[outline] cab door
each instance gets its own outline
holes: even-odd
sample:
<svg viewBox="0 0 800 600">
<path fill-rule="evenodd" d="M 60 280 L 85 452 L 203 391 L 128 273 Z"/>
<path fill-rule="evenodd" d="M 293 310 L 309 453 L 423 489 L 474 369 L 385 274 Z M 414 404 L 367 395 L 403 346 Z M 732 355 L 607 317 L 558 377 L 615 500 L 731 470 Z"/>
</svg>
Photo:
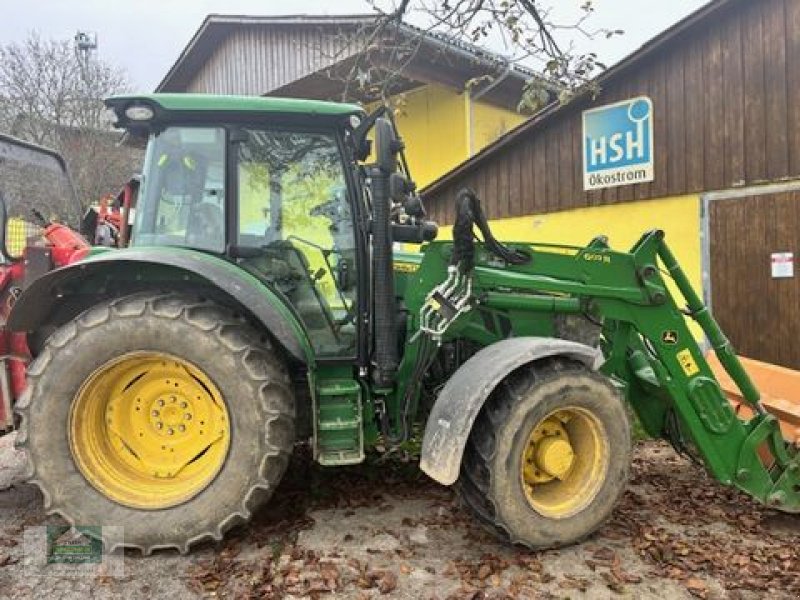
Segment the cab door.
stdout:
<svg viewBox="0 0 800 600">
<path fill-rule="evenodd" d="M 235 145 L 236 159 L 235 175 L 238 194 L 236 225 L 237 245 L 250 250 L 241 263 L 283 294 L 298 313 L 320 358 L 354 358 L 357 350 L 357 304 L 356 241 L 353 215 L 348 196 L 346 172 L 335 132 L 245 128 L 242 140 Z"/>
</svg>

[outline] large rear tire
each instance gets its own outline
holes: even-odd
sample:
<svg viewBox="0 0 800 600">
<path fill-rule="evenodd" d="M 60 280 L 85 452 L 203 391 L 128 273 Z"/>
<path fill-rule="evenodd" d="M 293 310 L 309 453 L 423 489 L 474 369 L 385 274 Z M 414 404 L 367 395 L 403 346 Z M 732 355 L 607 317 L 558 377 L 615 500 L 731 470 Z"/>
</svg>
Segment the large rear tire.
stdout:
<svg viewBox="0 0 800 600">
<path fill-rule="evenodd" d="M 208 539 L 219 540 L 233 525 L 248 520 L 255 508 L 270 497 L 286 469 L 294 442 L 295 408 L 285 364 L 268 339 L 230 311 L 207 300 L 175 293 L 146 293 L 124 297 L 94 306 L 53 333 L 28 371 L 28 388 L 16 407 L 22 421 L 17 443 L 27 454 L 29 479 L 41 489 L 48 514 L 58 513 L 73 525 L 121 527 L 121 535 L 106 541 L 111 546 L 137 547 L 146 555 L 159 548 L 175 548 L 185 554 L 192 544 Z"/>
<path fill-rule="evenodd" d="M 607 520 L 627 482 L 631 447 L 629 422 L 619 394 L 606 378 L 573 361 L 556 359 L 517 370 L 502 383 L 487 400 L 472 429 L 465 452 L 457 488 L 462 499 L 487 529 L 499 538 L 534 549 L 558 547 L 578 542 L 591 534 Z"/>
</svg>

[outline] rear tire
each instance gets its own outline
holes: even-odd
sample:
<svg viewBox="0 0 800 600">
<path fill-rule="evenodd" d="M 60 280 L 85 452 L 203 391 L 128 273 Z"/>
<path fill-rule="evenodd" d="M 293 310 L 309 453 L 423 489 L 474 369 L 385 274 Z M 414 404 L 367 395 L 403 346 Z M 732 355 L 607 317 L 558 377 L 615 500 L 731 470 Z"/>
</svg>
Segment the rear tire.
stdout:
<svg viewBox="0 0 800 600">
<path fill-rule="evenodd" d="M 628 418 L 620 396 L 608 379 L 578 363 L 563 358 L 520 368 L 503 381 L 487 400 L 472 429 L 465 451 L 457 487 L 460 497 L 487 529 L 499 538 L 534 549 L 558 547 L 578 542 L 597 530 L 609 517 L 627 482 L 630 459 L 631 441 Z M 558 436 L 568 435 L 574 446 L 574 457 L 560 480 L 539 470 L 539 464 L 530 458 L 542 444 L 531 446 L 534 435 L 541 436 L 542 426 L 559 429 Z M 532 471 L 524 469 L 529 462 L 528 469 L 536 469 L 536 477 L 551 480 L 529 484 Z M 553 417 L 565 418 L 573 415 L 562 423 Z"/>
<path fill-rule="evenodd" d="M 146 555 L 159 548 L 175 548 L 186 554 L 192 544 L 209 539 L 220 540 L 227 529 L 250 518 L 254 510 L 271 496 L 286 469 L 294 442 L 295 408 L 286 366 L 267 338 L 225 308 L 206 300 L 176 293 L 143 293 L 117 299 L 92 307 L 53 333 L 28 371 L 28 387 L 15 408 L 22 419 L 17 443 L 27 454 L 29 480 L 41 489 L 48 514 L 58 513 L 73 525 L 121 526 L 121 539 L 105 540 L 111 551 L 118 546 L 139 548 Z M 127 442 L 106 426 L 102 407 L 95 428 L 99 433 L 88 442 L 76 442 L 91 423 L 89 412 L 74 413 L 92 380 L 110 370 L 127 354 L 134 362 L 138 355 L 175 357 L 175 368 L 185 363 L 191 368 L 182 370 L 187 384 L 219 389 L 220 414 L 227 416 L 228 438 L 219 459 L 205 479 L 184 498 L 159 504 L 157 486 L 172 486 L 166 461 L 163 472 L 150 482 L 144 468 L 138 474 L 149 493 L 140 494 L 134 485 L 129 485 L 131 501 L 120 500 L 120 494 L 102 493 L 104 480 L 112 488 L 128 463 L 135 464 L 139 456 L 131 450 L 111 476 L 103 475 L 102 467 L 108 457 L 96 448 L 127 448 Z M 164 431 L 148 430 L 144 421 L 128 427 L 130 435 L 154 436 Z M 187 437 L 194 422 L 180 422 L 182 411 L 170 417 Z M 210 452 L 205 450 L 182 468 L 188 469 Z M 120 398 L 139 380 L 135 377 L 116 397 Z M 98 446 L 93 440 L 103 440 L 102 434 L 115 443 Z M 108 399 L 105 411 L 112 411 L 118 406 Z M 141 401 L 152 409 L 150 402 L 143 391 Z M 109 398 L 120 388 L 110 388 Z M 162 391 L 156 390 L 156 398 L 162 398 Z"/>
</svg>

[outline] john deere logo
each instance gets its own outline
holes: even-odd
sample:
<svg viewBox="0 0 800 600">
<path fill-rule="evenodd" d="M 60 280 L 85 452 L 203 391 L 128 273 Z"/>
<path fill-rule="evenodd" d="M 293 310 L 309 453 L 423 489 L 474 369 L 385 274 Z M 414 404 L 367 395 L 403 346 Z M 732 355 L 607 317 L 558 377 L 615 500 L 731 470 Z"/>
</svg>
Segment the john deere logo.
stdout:
<svg viewBox="0 0 800 600">
<path fill-rule="evenodd" d="M 47 563 L 102 563 L 102 552 L 101 527 L 97 526 L 47 526 Z"/>
<path fill-rule="evenodd" d="M 678 340 L 678 335 L 676 331 L 672 330 L 664 330 L 661 337 L 663 343 L 671 345 L 677 344 Z"/>
</svg>

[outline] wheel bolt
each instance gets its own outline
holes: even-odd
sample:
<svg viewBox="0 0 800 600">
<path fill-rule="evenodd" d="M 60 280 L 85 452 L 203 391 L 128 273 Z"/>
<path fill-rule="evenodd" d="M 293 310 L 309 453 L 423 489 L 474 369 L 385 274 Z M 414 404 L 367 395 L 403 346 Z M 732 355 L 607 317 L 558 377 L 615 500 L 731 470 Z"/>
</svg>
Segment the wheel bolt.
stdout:
<svg viewBox="0 0 800 600">
<path fill-rule="evenodd" d="M 163 399 L 159 399 L 158 401 L 158 405 L 163 407 L 165 405 L 165 401 Z"/>
<path fill-rule="evenodd" d="M 180 406 L 184 409 L 187 408 L 188 405 L 187 402 L 183 401 L 185 402 L 181 402 Z"/>
<path fill-rule="evenodd" d="M 179 431 L 184 432 L 185 430 L 185 426 L 182 424 L 178 426 Z"/>
<path fill-rule="evenodd" d="M 172 403 L 175 403 L 177 400 L 178 399 L 174 396 L 170 396 L 172 397 L 170 399 Z"/>
<path fill-rule="evenodd" d="M 153 410 L 152 412 L 152 416 L 154 417 L 158 417 L 159 415 L 159 411 L 157 410 Z"/>
<path fill-rule="evenodd" d="M 170 427 L 167 431 L 168 436 L 169 435 L 173 435 L 174 434 L 174 430 L 171 428 Z"/>
<path fill-rule="evenodd" d="M 157 422 L 156 426 L 158 429 L 162 429 L 163 427 L 163 423 L 161 422 Z"/>
<path fill-rule="evenodd" d="M 191 420 L 192 419 L 192 415 L 190 413 L 186 413 L 185 415 L 185 419 L 187 420 Z"/>
</svg>

